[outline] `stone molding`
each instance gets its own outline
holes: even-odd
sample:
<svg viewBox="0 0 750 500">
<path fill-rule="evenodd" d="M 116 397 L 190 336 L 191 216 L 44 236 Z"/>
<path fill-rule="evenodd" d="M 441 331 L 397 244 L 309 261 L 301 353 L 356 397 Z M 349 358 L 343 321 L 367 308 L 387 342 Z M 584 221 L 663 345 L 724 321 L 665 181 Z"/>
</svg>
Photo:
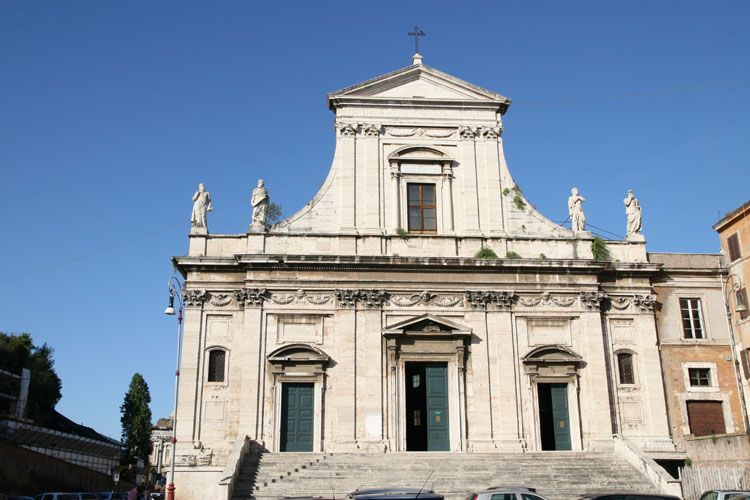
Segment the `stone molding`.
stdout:
<svg viewBox="0 0 750 500">
<path fill-rule="evenodd" d="M 635 295 L 633 299 L 634 305 L 638 307 L 641 311 L 650 312 L 654 312 L 656 304 L 656 296 L 652 294 L 647 294 L 645 295 Z"/>
<path fill-rule="evenodd" d="M 607 296 L 604 292 L 599 291 L 595 292 L 581 292 L 579 296 L 581 301 L 582 306 L 586 309 L 593 310 L 600 310 L 605 299 L 607 299 Z"/>
<path fill-rule="evenodd" d="M 450 295 L 452 294 L 442 295 L 423 290 L 423 292 L 410 294 L 389 294 L 388 299 L 391 304 L 403 307 L 411 307 L 419 305 L 435 305 L 441 307 L 455 307 L 463 302 L 463 295 Z"/>
<path fill-rule="evenodd" d="M 472 139 L 497 140 L 502 132 L 500 127 L 470 126 L 461 126 L 459 129 L 459 135 L 461 139 L 468 140 Z"/>
<path fill-rule="evenodd" d="M 388 136 L 401 138 L 408 137 L 423 137 L 444 139 L 453 137 L 458 130 L 456 129 L 437 129 L 417 127 L 416 128 L 394 127 L 388 127 L 385 132 Z"/>
</svg>

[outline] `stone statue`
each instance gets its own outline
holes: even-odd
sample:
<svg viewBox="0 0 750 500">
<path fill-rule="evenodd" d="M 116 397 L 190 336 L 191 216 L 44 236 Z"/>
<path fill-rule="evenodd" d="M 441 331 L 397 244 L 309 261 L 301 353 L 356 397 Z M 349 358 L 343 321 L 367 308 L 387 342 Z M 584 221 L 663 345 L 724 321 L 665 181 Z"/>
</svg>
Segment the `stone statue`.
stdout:
<svg viewBox="0 0 750 500">
<path fill-rule="evenodd" d="M 571 195 L 568 199 L 568 205 L 569 215 L 571 222 L 571 229 L 576 232 L 585 231 L 586 218 L 583 208 L 583 202 L 586 202 L 585 198 L 579 195 L 578 189 L 575 186 L 571 191 Z"/>
<path fill-rule="evenodd" d="M 207 234 L 207 212 L 213 210 L 210 193 L 205 190 L 205 185 L 200 182 L 198 189 L 193 196 L 192 200 L 194 201 L 191 218 L 191 234 Z"/>
<path fill-rule="evenodd" d="M 252 193 L 251 203 L 253 207 L 252 218 L 252 226 L 261 226 L 265 227 L 268 213 L 268 209 L 270 202 L 270 197 L 268 191 L 264 186 L 264 182 L 261 178 L 258 182 L 257 186 Z"/>
<path fill-rule="evenodd" d="M 634 235 L 640 235 L 642 224 L 642 213 L 639 201 L 635 198 L 632 190 L 628 190 L 627 196 L 624 200 L 625 209 L 627 221 L 627 236 L 628 238 Z"/>
</svg>

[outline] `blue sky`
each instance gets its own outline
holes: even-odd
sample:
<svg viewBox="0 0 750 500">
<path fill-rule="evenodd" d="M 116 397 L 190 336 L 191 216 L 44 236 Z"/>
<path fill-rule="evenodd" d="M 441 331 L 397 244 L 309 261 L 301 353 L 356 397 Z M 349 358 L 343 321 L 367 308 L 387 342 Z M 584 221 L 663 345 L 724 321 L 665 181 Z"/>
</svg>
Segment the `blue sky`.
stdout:
<svg viewBox="0 0 750 500">
<path fill-rule="evenodd" d="M 718 217 L 748 199 L 750 127 L 749 2 L 637 1 L 370 2 L 12 1 L 0 3 L 0 163 L 5 217 L 0 255 L 0 331 L 27 332 L 56 348 L 56 367 L 63 381 L 63 399 L 57 408 L 69 417 L 113 436 L 119 436 L 119 407 L 133 372 L 140 371 L 152 388 L 154 418 L 170 414 L 172 404 L 175 320 L 163 316 L 171 256 L 186 252 L 192 192 L 203 181 L 214 198 L 208 226 L 213 233 L 244 233 L 250 219 L 249 196 L 257 178 L 265 178 L 272 196 L 289 214 L 312 198 L 329 169 L 334 144 L 333 117 L 324 102 L 327 93 L 410 64 L 414 44 L 406 34 L 417 23 L 428 35 L 420 41 L 426 64 L 514 99 L 505 119 L 504 144 L 511 171 L 531 202 L 553 220 L 565 220 L 568 189 L 577 184 L 585 198 L 588 221 L 617 235 L 625 232 L 622 200 L 628 188 L 634 189 L 644 209 L 644 230 L 651 251 L 715 252 L 719 243 L 711 227 Z"/>
</svg>

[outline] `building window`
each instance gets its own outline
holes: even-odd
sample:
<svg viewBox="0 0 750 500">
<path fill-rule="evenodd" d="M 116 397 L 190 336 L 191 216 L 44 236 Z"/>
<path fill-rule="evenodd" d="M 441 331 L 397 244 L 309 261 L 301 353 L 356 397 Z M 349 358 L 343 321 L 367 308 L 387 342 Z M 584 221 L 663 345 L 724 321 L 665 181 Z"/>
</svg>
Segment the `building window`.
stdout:
<svg viewBox="0 0 750 500">
<path fill-rule="evenodd" d="M 730 262 L 737 260 L 741 257 L 738 234 L 736 233 L 727 238 L 727 243 L 729 254 L 729 258 Z"/>
<path fill-rule="evenodd" d="M 225 372 L 226 352 L 221 349 L 214 349 L 209 351 L 208 372 L 207 382 L 224 382 L 225 376 Z"/>
<path fill-rule="evenodd" d="M 435 233 L 437 229 L 436 200 L 434 184 L 410 183 L 407 186 L 408 226 L 409 232 L 424 233 Z"/>
<path fill-rule="evenodd" d="M 711 374 L 709 368 L 688 368 L 688 372 L 689 382 L 691 387 L 711 387 Z"/>
<path fill-rule="evenodd" d="M 694 298 L 685 298 L 680 300 L 681 315 L 682 319 L 684 338 L 689 339 L 704 339 L 705 337 L 701 308 L 701 303 L 700 299 Z"/>
<path fill-rule="evenodd" d="M 727 432 L 724 419 L 723 405 L 721 401 L 686 401 L 689 426 L 691 434 L 695 436 L 702 436 L 720 434 Z"/>
<path fill-rule="evenodd" d="M 635 384 L 635 379 L 633 367 L 633 355 L 630 353 L 619 353 L 617 356 L 617 360 L 620 384 L 627 385 Z"/>
</svg>

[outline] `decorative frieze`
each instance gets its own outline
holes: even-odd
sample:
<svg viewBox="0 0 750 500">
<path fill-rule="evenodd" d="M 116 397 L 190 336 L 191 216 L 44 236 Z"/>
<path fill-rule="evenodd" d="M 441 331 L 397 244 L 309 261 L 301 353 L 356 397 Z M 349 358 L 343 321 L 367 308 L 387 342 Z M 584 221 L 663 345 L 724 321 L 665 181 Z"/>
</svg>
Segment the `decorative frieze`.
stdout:
<svg viewBox="0 0 750 500">
<path fill-rule="evenodd" d="M 391 304 L 402 307 L 411 307 L 419 305 L 432 305 L 442 307 L 454 307 L 462 303 L 463 299 L 463 295 L 453 294 L 438 294 L 426 291 L 420 293 L 406 294 L 389 294 L 388 300 Z"/>
<path fill-rule="evenodd" d="M 355 307 L 358 303 L 368 307 L 382 307 L 384 303 L 388 298 L 388 294 L 385 290 L 373 289 L 336 289 L 334 294 L 340 306 L 345 307 Z"/>
<path fill-rule="evenodd" d="M 465 303 L 469 306 L 475 308 L 486 308 L 491 304 L 496 304 L 499 308 L 508 309 L 518 300 L 518 296 L 515 292 L 509 291 L 466 291 L 464 295 Z"/>
<path fill-rule="evenodd" d="M 393 137 L 418 137 L 441 138 L 441 139 L 453 137 L 456 133 L 458 129 L 444 129 L 420 128 L 388 127 L 386 130 L 387 135 Z"/>
<path fill-rule="evenodd" d="M 209 303 L 214 306 L 221 307 L 228 305 L 232 300 L 231 294 L 227 293 L 221 293 L 211 292 L 209 295 Z"/>
<path fill-rule="evenodd" d="M 244 288 L 234 291 L 234 298 L 240 306 L 249 307 L 253 306 L 257 307 L 261 307 L 267 295 L 266 289 L 260 288 Z"/>
<path fill-rule="evenodd" d="M 274 293 L 270 295 L 270 300 L 276 304 L 285 305 L 293 303 L 302 304 L 323 305 L 332 301 L 333 296 L 330 294 L 309 293 L 301 289 L 300 289 L 293 293 Z"/>
<path fill-rule="evenodd" d="M 208 299 L 208 293 L 206 290 L 198 289 L 187 289 L 183 291 L 182 297 L 183 302 L 186 307 L 198 307 L 202 306 L 204 302 Z"/>
<path fill-rule="evenodd" d="M 554 306 L 566 308 L 571 307 L 576 301 L 576 296 L 568 297 L 558 297 L 552 296 L 548 291 L 536 296 L 519 297 L 518 303 L 526 307 L 550 306 Z"/>
</svg>

